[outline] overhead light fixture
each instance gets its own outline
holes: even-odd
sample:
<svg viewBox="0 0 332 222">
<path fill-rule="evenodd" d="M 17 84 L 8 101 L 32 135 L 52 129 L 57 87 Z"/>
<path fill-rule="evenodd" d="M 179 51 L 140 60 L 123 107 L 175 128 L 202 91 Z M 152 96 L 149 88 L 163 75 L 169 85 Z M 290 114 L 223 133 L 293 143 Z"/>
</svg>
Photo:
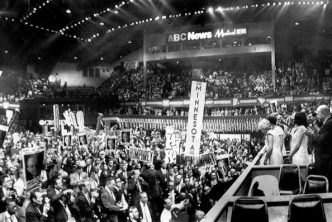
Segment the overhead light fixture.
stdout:
<svg viewBox="0 0 332 222">
<path fill-rule="evenodd" d="M 102 22 L 98 23 L 102 26 L 104 26 L 104 23 Z"/>
<path fill-rule="evenodd" d="M 75 55 L 74 60 L 77 60 L 77 57 Z"/>
<path fill-rule="evenodd" d="M 298 26 L 299 24 L 299 22 L 295 22 L 295 25 Z"/>
<path fill-rule="evenodd" d="M 3 51 L 5 52 L 6 55 L 8 52 L 8 50 Z"/>
<path fill-rule="evenodd" d="M 213 12 L 213 8 L 211 7 L 210 8 L 209 6 L 208 11 L 211 15 Z"/>
<path fill-rule="evenodd" d="M 67 9 L 66 12 L 67 14 L 71 14 L 71 10 L 69 9 Z"/>
<path fill-rule="evenodd" d="M 38 57 L 38 60 L 41 60 L 41 57 Z"/>
<path fill-rule="evenodd" d="M 131 44 L 133 42 L 129 40 L 128 43 L 129 44 Z"/>
<path fill-rule="evenodd" d="M 103 57 L 101 57 L 100 60 L 103 61 Z"/>
</svg>

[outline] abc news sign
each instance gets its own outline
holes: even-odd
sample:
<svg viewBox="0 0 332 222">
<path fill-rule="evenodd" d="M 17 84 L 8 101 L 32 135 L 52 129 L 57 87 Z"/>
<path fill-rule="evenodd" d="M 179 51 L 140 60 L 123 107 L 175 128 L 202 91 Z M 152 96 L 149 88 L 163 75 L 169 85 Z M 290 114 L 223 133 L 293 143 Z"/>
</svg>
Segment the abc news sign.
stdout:
<svg viewBox="0 0 332 222">
<path fill-rule="evenodd" d="M 177 33 L 168 34 L 167 37 L 167 42 L 169 43 L 173 43 L 187 41 L 193 41 L 211 39 L 215 38 L 218 39 L 223 38 L 229 36 L 237 36 L 246 35 L 247 33 L 247 29 L 245 28 L 236 28 L 228 29 L 220 28 L 222 29 L 217 29 L 213 31 L 209 31 L 199 32 L 192 31 Z"/>
</svg>

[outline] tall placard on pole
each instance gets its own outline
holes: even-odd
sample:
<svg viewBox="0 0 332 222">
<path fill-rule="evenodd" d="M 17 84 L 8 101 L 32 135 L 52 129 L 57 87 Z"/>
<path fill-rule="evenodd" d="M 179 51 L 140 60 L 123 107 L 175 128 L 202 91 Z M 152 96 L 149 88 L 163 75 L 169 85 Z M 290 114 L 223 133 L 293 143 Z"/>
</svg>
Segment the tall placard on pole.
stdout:
<svg viewBox="0 0 332 222">
<path fill-rule="evenodd" d="M 205 100 L 206 88 L 206 82 L 192 81 L 191 90 L 188 118 L 187 132 L 186 137 L 185 156 L 190 156 L 199 157 L 200 144 L 201 138 L 201 132 L 203 128 L 203 120 Z"/>
<path fill-rule="evenodd" d="M 59 135 L 58 134 L 60 130 L 60 121 L 59 110 L 59 106 L 58 104 L 54 104 L 53 107 L 54 123 L 54 131 L 55 135 Z"/>
</svg>

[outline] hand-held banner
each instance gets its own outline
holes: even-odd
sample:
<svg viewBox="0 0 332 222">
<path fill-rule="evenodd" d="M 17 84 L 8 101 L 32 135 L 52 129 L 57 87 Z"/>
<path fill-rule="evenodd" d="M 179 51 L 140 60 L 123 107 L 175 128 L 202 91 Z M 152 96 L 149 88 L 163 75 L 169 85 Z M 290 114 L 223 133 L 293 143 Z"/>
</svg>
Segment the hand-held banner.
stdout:
<svg viewBox="0 0 332 222">
<path fill-rule="evenodd" d="M 192 81 L 191 92 L 190 103 L 189 108 L 188 119 L 187 132 L 186 141 L 185 156 L 192 156 L 199 157 L 200 144 L 201 138 L 201 133 L 203 126 L 203 117 L 205 101 L 206 86 L 206 82 Z"/>
<path fill-rule="evenodd" d="M 26 187 L 27 191 L 31 191 L 35 189 L 37 189 L 41 187 L 41 173 L 43 169 L 44 156 L 45 152 L 45 148 L 37 147 L 39 148 L 30 148 L 22 149 L 23 170 L 24 174 L 24 180 Z"/>
<path fill-rule="evenodd" d="M 59 135 L 58 134 L 60 130 L 60 119 L 59 110 L 59 106 L 60 105 L 56 104 L 54 106 L 53 104 L 53 109 L 54 123 L 54 127 L 55 135 Z"/>
<path fill-rule="evenodd" d="M 149 150 L 143 149 L 132 147 L 130 147 L 129 152 L 129 154 L 130 158 L 135 160 L 142 161 L 148 163 L 153 163 L 153 160 L 154 152 Z"/>
</svg>

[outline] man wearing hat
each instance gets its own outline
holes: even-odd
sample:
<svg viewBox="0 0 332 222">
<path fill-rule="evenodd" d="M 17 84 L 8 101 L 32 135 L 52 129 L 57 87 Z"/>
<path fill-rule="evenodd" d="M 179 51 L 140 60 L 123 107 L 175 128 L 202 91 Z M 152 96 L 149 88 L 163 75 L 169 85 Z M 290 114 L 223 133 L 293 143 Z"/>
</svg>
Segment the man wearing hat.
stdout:
<svg viewBox="0 0 332 222">
<path fill-rule="evenodd" d="M 85 161 L 81 160 L 83 161 L 78 161 L 77 164 L 77 172 L 74 173 L 70 175 L 70 184 L 71 186 L 75 186 L 81 181 L 87 179 L 87 175 L 84 171 L 83 173 L 83 168 L 86 166 Z"/>
</svg>

